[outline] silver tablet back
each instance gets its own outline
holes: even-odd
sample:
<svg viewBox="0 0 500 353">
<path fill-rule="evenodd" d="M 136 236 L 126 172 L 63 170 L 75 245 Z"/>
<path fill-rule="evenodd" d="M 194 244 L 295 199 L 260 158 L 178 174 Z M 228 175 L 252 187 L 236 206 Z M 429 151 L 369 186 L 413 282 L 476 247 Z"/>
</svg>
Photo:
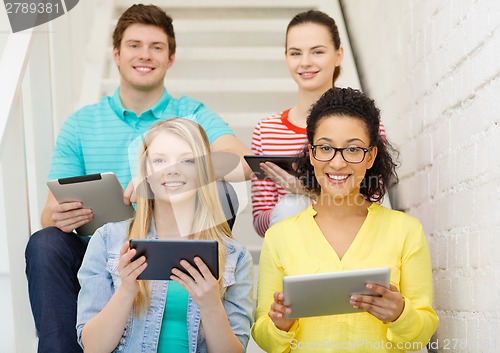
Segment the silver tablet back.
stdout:
<svg viewBox="0 0 500 353">
<path fill-rule="evenodd" d="M 345 271 L 293 276 L 285 276 L 283 279 L 283 289 L 285 301 L 285 305 L 289 306 L 292 310 L 292 315 L 284 315 L 289 318 L 296 318 L 329 315 L 361 312 L 361 310 L 353 308 L 350 304 L 350 296 L 357 293 L 368 294 L 373 294 L 364 286 L 368 283 L 376 283 L 389 287 L 390 279 L 390 268 L 375 268 L 369 269 Z"/>
<path fill-rule="evenodd" d="M 131 218 L 134 214 L 134 208 L 130 205 L 125 205 L 123 201 L 123 189 L 114 173 L 102 173 L 83 176 L 51 180 L 46 183 L 58 202 L 69 202 L 78 201 L 83 203 L 84 207 L 93 209 L 94 219 L 90 222 L 80 227 L 76 230 L 79 235 L 92 235 L 96 229 L 107 223 L 111 222 L 122 221 Z"/>
</svg>

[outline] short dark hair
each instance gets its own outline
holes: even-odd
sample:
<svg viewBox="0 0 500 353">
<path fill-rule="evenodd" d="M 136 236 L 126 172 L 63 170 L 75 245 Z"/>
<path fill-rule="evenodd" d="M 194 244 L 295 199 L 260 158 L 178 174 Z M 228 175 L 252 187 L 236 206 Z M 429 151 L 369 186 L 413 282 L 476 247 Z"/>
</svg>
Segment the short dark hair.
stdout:
<svg viewBox="0 0 500 353">
<path fill-rule="evenodd" d="M 168 15 L 160 8 L 154 5 L 135 4 L 128 8 L 120 17 L 115 27 L 113 34 L 113 47 L 119 51 L 125 30 L 131 25 L 136 24 L 141 24 L 157 26 L 163 30 L 167 36 L 169 51 L 169 56 L 175 54 L 176 46 L 175 34 L 172 22 L 173 22 L 172 18 Z"/>
<path fill-rule="evenodd" d="M 358 90 L 350 88 L 339 88 L 333 87 L 324 93 L 312 107 L 306 122 L 306 132 L 309 145 L 314 144 L 314 139 L 319 123 L 324 119 L 334 117 L 350 117 L 358 119 L 364 122 L 370 139 L 370 146 L 377 146 L 377 155 L 373 165 L 366 173 L 361 185 L 360 192 L 366 198 L 373 201 L 381 200 L 385 193 L 386 187 L 396 184 L 398 180 L 395 158 L 397 158 L 398 153 L 386 139 L 382 138 L 379 132 L 380 120 L 380 111 L 376 106 L 374 101 Z M 310 162 L 307 146 L 299 159 L 297 175 L 307 189 L 318 194 L 320 190 L 320 186 L 314 174 L 314 169 Z"/>
<path fill-rule="evenodd" d="M 309 10 L 295 15 L 289 23 L 286 30 L 286 38 L 290 29 L 296 26 L 309 23 L 313 24 L 317 24 L 325 27 L 329 32 L 331 36 L 332 41 L 336 50 L 339 50 L 341 44 L 339 32 L 338 28 L 334 19 L 327 14 L 321 11 L 315 10 Z M 340 73 L 340 66 L 337 66 L 335 69 L 332 80 L 333 86 Z"/>
</svg>

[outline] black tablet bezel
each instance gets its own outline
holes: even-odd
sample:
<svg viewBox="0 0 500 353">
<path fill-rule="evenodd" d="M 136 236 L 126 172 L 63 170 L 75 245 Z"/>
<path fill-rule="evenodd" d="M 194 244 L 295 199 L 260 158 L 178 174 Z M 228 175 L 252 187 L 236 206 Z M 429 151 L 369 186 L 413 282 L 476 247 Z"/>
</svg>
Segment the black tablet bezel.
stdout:
<svg viewBox="0 0 500 353">
<path fill-rule="evenodd" d="M 218 255 L 218 242 L 214 240 L 173 240 L 151 239 L 130 239 L 129 243 L 130 247 L 136 249 L 137 253 L 132 260 L 133 261 L 143 255 L 146 256 L 147 267 L 138 277 L 138 279 L 147 280 L 169 280 L 171 275 L 172 268 L 175 267 L 186 273 L 188 272 L 180 265 L 180 261 L 184 259 L 197 268 L 193 261 L 196 256 L 202 259 L 217 280 L 219 276 Z"/>
<path fill-rule="evenodd" d="M 265 174 L 260 167 L 260 163 L 263 163 L 268 161 L 275 164 L 289 173 L 293 174 L 292 162 L 295 162 L 298 158 L 298 156 L 277 156 L 261 155 L 257 156 L 253 155 L 245 155 L 244 157 L 247 163 L 254 173 L 257 178 L 261 180 L 264 180 L 268 178 Z"/>
</svg>

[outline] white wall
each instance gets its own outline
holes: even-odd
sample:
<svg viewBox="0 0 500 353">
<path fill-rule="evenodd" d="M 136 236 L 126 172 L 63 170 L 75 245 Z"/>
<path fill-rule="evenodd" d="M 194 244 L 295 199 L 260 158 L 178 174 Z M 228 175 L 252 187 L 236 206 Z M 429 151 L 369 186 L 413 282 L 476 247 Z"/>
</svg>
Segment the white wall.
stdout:
<svg viewBox="0 0 500 353">
<path fill-rule="evenodd" d="M 378 103 L 391 140 L 398 146 L 401 153 L 400 184 L 395 194 L 395 206 L 419 218 L 423 223 L 430 244 L 434 271 L 435 305 L 440 318 L 437 334 L 439 351 L 488 352 L 500 352 L 500 300 L 500 262 L 498 252 L 500 248 L 500 117 L 498 109 L 500 90 L 500 2 L 493 0 L 462 0 L 458 1 L 344 0 L 342 3 L 364 90 Z"/>
</svg>

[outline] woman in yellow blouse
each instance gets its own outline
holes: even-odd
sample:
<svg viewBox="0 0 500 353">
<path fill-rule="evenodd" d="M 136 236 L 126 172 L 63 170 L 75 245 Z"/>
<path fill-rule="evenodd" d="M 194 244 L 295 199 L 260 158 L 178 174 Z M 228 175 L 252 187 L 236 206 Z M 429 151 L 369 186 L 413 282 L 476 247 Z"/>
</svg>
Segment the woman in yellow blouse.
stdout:
<svg viewBox="0 0 500 353">
<path fill-rule="evenodd" d="M 333 88 L 324 94 L 312 108 L 307 121 L 307 136 L 309 144 L 306 148 L 306 155 L 299 163 L 298 174 L 306 188 L 318 194 L 318 201 L 297 215 L 276 224 L 267 231 L 260 259 L 256 322 L 252 331 L 255 340 L 266 352 L 330 352 L 339 351 L 362 352 L 402 352 L 424 348 L 437 326 L 438 318 L 432 307 L 433 298 L 431 264 L 428 246 L 421 224 L 417 219 L 401 212 L 387 209 L 377 203 L 367 200 L 384 197 L 384 191 L 377 179 L 382 178 L 382 186 L 397 182 L 396 167 L 390 153 L 390 144 L 382 140 L 379 134 L 380 113 L 373 101 L 357 90 Z M 367 288 L 380 296 L 356 295 L 350 298 L 351 306 L 360 309 L 359 313 L 292 319 L 283 317 L 292 310 L 283 304 L 282 279 L 288 275 L 341 271 L 377 267 L 391 267 L 391 288 L 368 283 Z"/>
</svg>

